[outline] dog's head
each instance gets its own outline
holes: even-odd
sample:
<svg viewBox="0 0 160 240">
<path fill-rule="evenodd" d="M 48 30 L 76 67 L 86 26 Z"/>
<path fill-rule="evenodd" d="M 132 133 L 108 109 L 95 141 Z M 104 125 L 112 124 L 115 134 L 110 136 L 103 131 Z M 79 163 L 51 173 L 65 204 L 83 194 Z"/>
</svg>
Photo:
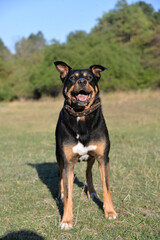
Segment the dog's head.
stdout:
<svg viewBox="0 0 160 240">
<path fill-rule="evenodd" d="M 60 73 L 60 77 L 62 81 L 64 84 L 63 93 L 65 98 L 70 105 L 75 108 L 88 108 L 93 104 L 99 93 L 98 82 L 100 78 L 101 77 L 100 72 L 104 71 L 106 68 L 100 65 L 93 65 L 88 68 L 89 69 L 76 69 L 78 70 L 73 69 L 65 63 L 61 61 L 56 61 L 54 63 L 57 69 Z"/>
</svg>

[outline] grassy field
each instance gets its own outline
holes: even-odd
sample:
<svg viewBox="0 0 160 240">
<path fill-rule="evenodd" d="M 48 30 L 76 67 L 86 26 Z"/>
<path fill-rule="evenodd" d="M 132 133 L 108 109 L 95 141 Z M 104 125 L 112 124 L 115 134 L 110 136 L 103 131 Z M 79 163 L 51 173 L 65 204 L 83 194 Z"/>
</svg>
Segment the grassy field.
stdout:
<svg viewBox="0 0 160 240">
<path fill-rule="evenodd" d="M 61 217 L 63 205 L 57 200 L 58 184 L 58 169 L 55 156 L 55 140 L 54 133 L 59 111 L 63 103 L 62 97 L 55 99 L 48 99 L 37 102 L 30 101 L 26 102 L 0 103 L 0 202 L 1 206 L 0 213 L 0 240 L 20 240 L 87 239 L 160 239 L 160 191 L 159 187 L 160 171 L 160 92 L 145 91 L 143 92 L 119 93 L 102 95 L 103 110 L 107 123 L 110 135 L 111 143 L 110 159 L 111 173 L 111 187 L 114 206 L 119 215 L 118 220 L 110 221 L 105 219 L 102 207 L 102 191 L 97 162 L 93 168 L 94 184 L 100 199 L 96 202 L 87 198 L 85 191 L 85 175 L 86 163 L 80 163 L 75 166 L 75 178 L 73 190 L 74 220 L 74 229 L 70 231 L 61 231 L 58 227 Z"/>
</svg>

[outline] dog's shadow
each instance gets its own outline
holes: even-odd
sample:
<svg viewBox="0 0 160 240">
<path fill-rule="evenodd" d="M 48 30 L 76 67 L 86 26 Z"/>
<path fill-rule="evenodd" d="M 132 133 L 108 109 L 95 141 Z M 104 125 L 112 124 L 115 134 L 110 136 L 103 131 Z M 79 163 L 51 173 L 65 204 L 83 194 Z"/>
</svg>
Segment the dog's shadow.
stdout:
<svg viewBox="0 0 160 240">
<path fill-rule="evenodd" d="M 63 203 L 61 199 L 59 197 L 59 169 L 58 164 L 54 162 L 55 163 L 35 163 L 37 164 L 28 163 L 27 165 L 32 167 L 36 169 L 39 179 L 46 185 L 50 192 L 52 196 L 55 201 L 61 217 L 62 219 L 63 213 Z M 87 187 L 83 182 L 79 181 L 79 180 L 75 173 L 74 176 L 74 184 L 76 184 L 79 188 L 84 189 L 84 191 L 86 194 L 87 196 Z M 100 199 L 96 199 L 94 198 L 93 200 L 102 211 L 103 211 L 103 203 Z"/>
<path fill-rule="evenodd" d="M 39 179 L 46 185 L 50 192 L 52 196 L 55 201 L 61 217 L 62 219 L 63 213 L 63 203 L 61 199 L 60 199 L 58 195 L 59 193 L 59 171 L 58 164 L 56 163 L 38 163 L 34 164 L 28 163 L 27 165 L 32 167 L 36 169 Z"/>
</svg>

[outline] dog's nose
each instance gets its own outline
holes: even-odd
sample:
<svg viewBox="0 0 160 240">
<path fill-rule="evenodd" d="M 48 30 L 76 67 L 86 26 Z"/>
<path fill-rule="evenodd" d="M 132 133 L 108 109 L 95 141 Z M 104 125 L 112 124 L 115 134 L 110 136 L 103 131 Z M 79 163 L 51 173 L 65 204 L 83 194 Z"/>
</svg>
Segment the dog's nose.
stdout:
<svg viewBox="0 0 160 240">
<path fill-rule="evenodd" d="M 78 79 L 78 84 L 81 85 L 86 85 L 87 84 L 87 80 L 83 78 L 79 78 L 81 79 Z"/>
</svg>

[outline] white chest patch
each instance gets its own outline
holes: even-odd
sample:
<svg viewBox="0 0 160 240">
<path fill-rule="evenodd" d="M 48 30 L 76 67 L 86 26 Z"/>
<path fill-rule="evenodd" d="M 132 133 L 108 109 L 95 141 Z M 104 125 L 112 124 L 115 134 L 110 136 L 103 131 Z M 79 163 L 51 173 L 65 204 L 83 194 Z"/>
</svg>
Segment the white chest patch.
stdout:
<svg viewBox="0 0 160 240">
<path fill-rule="evenodd" d="M 79 122 L 80 118 L 81 117 L 77 117 L 77 122 Z"/>
<path fill-rule="evenodd" d="M 78 153 L 80 156 L 79 160 L 87 160 L 89 156 L 87 153 L 90 151 L 94 150 L 98 147 L 95 145 L 90 145 L 86 147 L 81 143 L 79 141 L 78 144 L 73 147 L 72 149 L 74 153 Z"/>
<path fill-rule="evenodd" d="M 79 134 L 77 134 L 76 138 L 79 139 Z"/>
</svg>

